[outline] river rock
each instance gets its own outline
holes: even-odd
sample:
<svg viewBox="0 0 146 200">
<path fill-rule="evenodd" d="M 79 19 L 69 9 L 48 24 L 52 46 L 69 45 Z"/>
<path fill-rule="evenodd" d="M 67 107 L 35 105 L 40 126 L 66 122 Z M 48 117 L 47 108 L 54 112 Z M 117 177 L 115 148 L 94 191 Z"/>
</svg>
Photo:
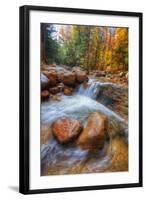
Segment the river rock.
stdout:
<svg viewBox="0 0 146 200">
<path fill-rule="evenodd" d="M 64 74 L 62 78 L 62 81 L 65 85 L 70 86 L 75 86 L 76 81 L 76 77 L 75 73 L 71 72 L 68 72 L 64 73 Z"/>
<path fill-rule="evenodd" d="M 50 93 L 52 94 L 56 94 L 60 92 L 60 88 L 57 86 L 55 87 L 51 87 L 49 90 Z"/>
<path fill-rule="evenodd" d="M 41 100 L 45 100 L 49 98 L 50 94 L 48 90 L 44 90 L 42 91 L 41 92 Z"/>
<path fill-rule="evenodd" d="M 64 77 L 64 72 L 59 72 L 57 73 L 58 79 L 59 80 L 57 81 L 62 82 Z"/>
<path fill-rule="evenodd" d="M 61 96 L 55 95 L 50 95 L 51 99 L 55 101 L 61 101 Z"/>
<path fill-rule="evenodd" d="M 49 86 L 52 87 L 56 86 L 58 83 L 58 79 L 57 72 L 55 70 L 52 70 L 48 71 L 43 71 L 43 74 L 45 74 L 49 80 Z"/>
<path fill-rule="evenodd" d="M 126 72 L 123 72 L 123 71 L 119 73 L 119 77 L 124 77 L 126 74 Z"/>
<path fill-rule="evenodd" d="M 48 71 L 49 73 L 48 69 L 44 69 L 44 71 L 43 69 L 41 73 L 47 77 L 48 79 Z"/>
<path fill-rule="evenodd" d="M 128 123 L 128 90 L 129 89 L 118 86 L 114 84 L 106 83 L 108 84 L 103 84 L 99 89 L 99 91 L 96 100 L 106 106 L 110 109 L 116 113 L 121 117 L 124 118 Z"/>
<path fill-rule="evenodd" d="M 76 69 L 75 75 L 76 73 L 76 78 L 78 83 L 82 83 L 86 81 L 88 81 L 88 77 L 85 71 L 77 70 Z"/>
<path fill-rule="evenodd" d="M 64 87 L 64 84 L 61 82 L 60 82 L 57 87 L 59 88 L 60 92 L 62 92 Z"/>
<path fill-rule="evenodd" d="M 106 116 L 98 112 L 94 112 L 96 113 L 92 113 L 89 117 L 84 128 L 84 129 L 80 135 L 77 139 L 76 143 L 83 149 L 87 149 L 92 150 L 101 149 L 103 147 L 107 132 L 108 124 L 108 120 Z"/>
<path fill-rule="evenodd" d="M 40 76 L 41 84 L 41 90 L 44 90 L 48 88 L 49 82 L 49 80 L 42 72 Z"/>
<path fill-rule="evenodd" d="M 73 88 L 66 86 L 64 86 L 63 90 L 64 94 L 68 96 L 72 95 L 73 91 Z"/>
<path fill-rule="evenodd" d="M 128 80 L 128 71 L 125 76 Z"/>
<path fill-rule="evenodd" d="M 56 67 L 56 63 L 53 63 L 49 66 L 53 67 Z"/>
<path fill-rule="evenodd" d="M 65 143 L 69 142 L 74 139 L 79 135 L 82 130 L 82 126 L 80 122 L 74 119 L 64 118 L 60 119 L 57 120 L 57 121 L 53 123 L 52 128 L 52 130 L 54 135 L 60 143 Z"/>
</svg>

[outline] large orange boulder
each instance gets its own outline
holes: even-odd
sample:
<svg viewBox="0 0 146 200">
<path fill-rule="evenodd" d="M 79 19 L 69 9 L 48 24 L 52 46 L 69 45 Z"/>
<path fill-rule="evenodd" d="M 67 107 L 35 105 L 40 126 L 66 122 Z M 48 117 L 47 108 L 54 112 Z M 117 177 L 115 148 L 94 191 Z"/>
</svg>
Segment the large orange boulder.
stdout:
<svg viewBox="0 0 146 200">
<path fill-rule="evenodd" d="M 108 120 L 106 116 L 98 112 L 94 112 L 96 113 L 91 114 L 88 119 L 84 128 L 84 129 L 80 135 L 77 139 L 76 143 L 83 149 L 94 150 L 101 149 L 103 147 L 105 140 L 107 132 L 108 124 Z"/>
<path fill-rule="evenodd" d="M 80 133 L 82 130 L 82 126 L 80 122 L 74 119 L 64 118 L 60 118 L 62 119 L 59 119 L 55 122 L 54 122 L 52 126 L 52 130 L 54 135 L 60 143 L 66 143 L 71 141 L 77 137 Z"/>
</svg>

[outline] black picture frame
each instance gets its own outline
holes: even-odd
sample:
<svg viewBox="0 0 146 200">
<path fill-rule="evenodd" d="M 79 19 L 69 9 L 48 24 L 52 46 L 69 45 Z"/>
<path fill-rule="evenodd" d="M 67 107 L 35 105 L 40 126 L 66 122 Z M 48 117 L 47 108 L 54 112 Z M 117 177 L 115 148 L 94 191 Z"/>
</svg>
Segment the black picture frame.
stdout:
<svg viewBox="0 0 146 200">
<path fill-rule="evenodd" d="M 19 23 L 20 31 L 20 133 L 19 137 L 20 141 L 19 145 L 20 163 L 19 185 L 19 189 L 20 193 L 25 194 L 43 193 L 62 192 L 77 191 L 88 190 L 111 189 L 120 188 L 141 187 L 143 182 L 142 167 L 142 142 L 143 144 L 142 135 L 142 20 L 143 18 L 142 13 L 136 12 L 111 11 L 103 10 L 97 10 L 70 8 L 56 7 L 34 6 L 27 6 L 29 5 L 20 7 L 20 25 Z M 29 113 L 29 106 L 30 108 L 29 99 L 29 89 L 30 85 L 29 76 L 29 41 L 30 43 L 29 34 L 29 21 L 30 16 L 29 14 L 31 10 L 35 10 L 39 11 L 50 12 L 54 11 L 59 12 L 75 13 L 96 14 L 117 16 L 138 17 L 139 19 L 139 183 L 120 184 L 108 185 L 86 186 L 76 187 L 43 189 L 39 189 L 31 190 L 29 187 L 29 157 L 30 159 L 29 152 L 29 118 L 30 120 Z"/>
</svg>

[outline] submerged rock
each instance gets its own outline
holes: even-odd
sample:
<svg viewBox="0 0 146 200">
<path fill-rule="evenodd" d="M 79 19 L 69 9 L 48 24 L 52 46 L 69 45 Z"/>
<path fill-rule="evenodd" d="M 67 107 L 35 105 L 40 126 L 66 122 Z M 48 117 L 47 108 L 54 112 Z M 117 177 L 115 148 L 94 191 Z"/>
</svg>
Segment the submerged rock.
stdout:
<svg viewBox="0 0 146 200">
<path fill-rule="evenodd" d="M 78 136 L 82 130 L 82 126 L 80 122 L 78 120 L 66 118 L 61 118 L 63 119 L 60 119 L 53 123 L 52 128 L 53 133 L 54 135 L 60 143 L 65 143 L 69 142 Z"/>
<path fill-rule="evenodd" d="M 46 125 L 41 125 L 41 134 L 40 135 L 41 145 L 46 144 L 52 136 L 52 131 L 50 127 Z"/>
<path fill-rule="evenodd" d="M 85 126 L 83 131 L 78 138 L 76 143 L 83 149 L 87 149 L 92 150 L 101 149 L 103 147 L 105 140 L 107 132 L 108 126 L 108 120 L 106 116 L 98 112 L 94 112 L 94 113 L 90 115 Z"/>
</svg>

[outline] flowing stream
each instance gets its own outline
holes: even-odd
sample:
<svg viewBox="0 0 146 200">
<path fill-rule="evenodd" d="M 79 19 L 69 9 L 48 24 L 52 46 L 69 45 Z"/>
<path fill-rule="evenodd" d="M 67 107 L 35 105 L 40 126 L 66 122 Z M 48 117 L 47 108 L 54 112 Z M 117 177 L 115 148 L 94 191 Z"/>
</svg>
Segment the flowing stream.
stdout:
<svg viewBox="0 0 146 200">
<path fill-rule="evenodd" d="M 115 166 L 111 166 L 114 161 L 114 156 L 119 151 L 118 146 L 116 152 L 113 151 L 113 142 L 114 138 L 117 138 L 118 142 L 116 142 L 116 146 L 119 142 L 119 146 L 123 145 L 124 150 L 123 150 L 127 157 L 127 148 L 128 128 L 125 122 L 121 117 L 111 110 L 102 104 L 97 102 L 96 99 L 99 94 L 101 86 L 107 87 L 109 86 L 116 87 L 115 85 L 108 83 L 101 83 L 90 80 L 86 85 L 82 84 L 77 88 L 72 96 L 61 95 L 61 100 L 59 101 L 50 100 L 42 103 L 41 108 L 41 127 L 50 127 L 53 122 L 62 117 L 67 117 L 79 120 L 84 126 L 85 122 L 91 113 L 98 111 L 104 114 L 108 117 L 110 129 L 109 137 L 110 135 L 109 141 L 106 141 L 103 149 L 94 153 L 89 152 L 81 149 L 74 144 L 70 144 L 62 145 L 58 143 L 51 133 L 49 139 L 41 145 L 41 174 L 44 175 L 69 174 L 82 173 L 98 172 L 119 170 L 123 171 L 127 168 L 122 169 L 118 168 L 115 169 Z M 121 159 L 118 164 L 121 165 Z M 122 154 L 120 149 L 120 154 Z M 127 166 L 127 163 L 124 164 Z"/>
</svg>

